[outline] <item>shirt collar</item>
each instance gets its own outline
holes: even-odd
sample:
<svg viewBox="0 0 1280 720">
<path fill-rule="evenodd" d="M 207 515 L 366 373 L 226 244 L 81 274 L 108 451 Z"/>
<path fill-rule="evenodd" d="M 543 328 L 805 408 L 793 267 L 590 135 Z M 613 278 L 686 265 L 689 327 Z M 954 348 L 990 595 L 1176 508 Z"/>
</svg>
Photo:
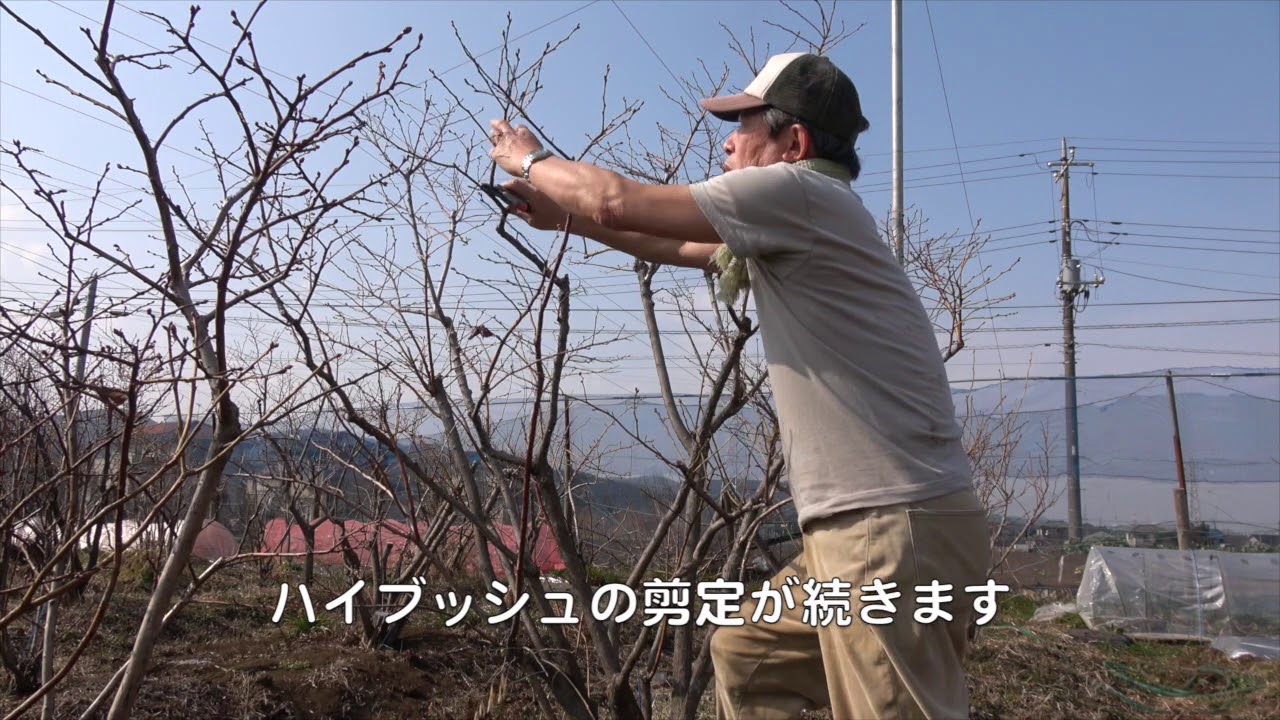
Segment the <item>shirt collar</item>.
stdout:
<svg viewBox="0 0 1280 720">
<path fill-rule="evenodd" d="M 810 158 L 797 161 L 793 164 L 799 167 L 817 172 L 823 175 L 848 183 L 852 183 L 852 173 L 846 165 L 828 159 L 818 158 Z"/>
</svg>

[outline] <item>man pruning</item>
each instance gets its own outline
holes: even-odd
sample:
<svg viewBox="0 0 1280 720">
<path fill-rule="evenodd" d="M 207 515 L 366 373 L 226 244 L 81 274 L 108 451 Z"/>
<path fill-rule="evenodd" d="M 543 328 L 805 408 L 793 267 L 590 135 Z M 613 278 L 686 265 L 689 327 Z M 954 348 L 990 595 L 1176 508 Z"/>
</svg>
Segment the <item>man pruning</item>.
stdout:
<svg viewBox="0 0 1280 720">
<path fill-rule="evenodd" d="M 990 561 L 985 510 L 977 499 L 941 356 L 921 300 L 879 234 L 873 217 L 850 186 L 861 170 L 853 143 L 868 126 L 853 82 L 826 58 L 802 52 L 773 56 L 743 93 L 702 100 L 701 107 L 721 119 L 740 123 L 725 143 L 724 174 L 692 185 L 643 185 L 612 171 L 550 155 L 528 129 L 494 120 L 491 158 L 516 179 L 504 185 L 529 204 L 516 214 L 537 229 L 570 231 L 647 261 L 717 271 L 727 257 L 746 266 L 761 329 L 790 487 L 803 535 L 803 552 L 769 584 L 776 590 L 792 576 L 811 591 L 850 602 L 848 617 L 825 623 L 806 614 L 803 589 L 776 621 L 753 620 L 754 605 L 743 603 L 744 625 L 718 627 L 711 640 L 719 718 L 796 718 L 805 710 L 830 706 L 836 720 L 915 717 L 968 718 L 969 705 L 963 661 L 972 611 L 963 588 L 984 582 Z M 939 595 L 952 619 L 916 619 L 917 598 Z M 895 612 L 862 613 L 878 580 L 892 596 Z"/>
</svg>

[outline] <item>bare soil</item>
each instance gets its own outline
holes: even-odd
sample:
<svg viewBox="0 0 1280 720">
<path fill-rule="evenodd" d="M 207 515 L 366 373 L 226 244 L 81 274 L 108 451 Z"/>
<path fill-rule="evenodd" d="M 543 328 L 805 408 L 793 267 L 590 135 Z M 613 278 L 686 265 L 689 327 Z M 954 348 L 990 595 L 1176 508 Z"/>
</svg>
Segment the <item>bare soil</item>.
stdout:
<svg viewBox="0 0 1280 720">
<path fill-rule="evenodd" d="M 289 614 L 279 625 L 270 622 L 280 586 L 249 573 L 229 573 L 174 621 L 159 646 L 136 707 L 135 718 L 273 719 L 314 718 L 386 719 L 474 718 L 482 707 L 489 711 L 481 717 L 531 720 L 538 715 L 533 685 L 512 675 L 498 693 L 503 651 L 485 641 L 473 626 L 444 627 L 440 614 L 413 615 L 396 648 L 367 649 L 340 617 L 318 608 L 321 623 L 310 626 Z M 1280 717 L 1280 663 L 1246 659 L 1234 661 L 1204 644 L 1137 641 L 1114 633 L 1087 631 L 1077 616 L 1069 615 L 1051 623 L 1028 624 L 1035 605 L 1055 599 L 1051 594 L 1006 596 L 995 619 L 981 630 L 969 657 L 973 719 L 1108 720 L 1115 718 L 1236 718 L 1258 720 Z M 130 651 L 133 632 L 145 611 L 146 587 L 128 586 L 118 592 L 96 641 L 58 690 L 58 718 L 79 718 Z M 63 610 L 60 662 L 76 644 L 93 610 L 93 597 Z M 25 699 L 13 693 L 0 677 L 0 716 L 8 714 Z M 39 704 L 22 716 L 39 717 Z"/>
</svg>

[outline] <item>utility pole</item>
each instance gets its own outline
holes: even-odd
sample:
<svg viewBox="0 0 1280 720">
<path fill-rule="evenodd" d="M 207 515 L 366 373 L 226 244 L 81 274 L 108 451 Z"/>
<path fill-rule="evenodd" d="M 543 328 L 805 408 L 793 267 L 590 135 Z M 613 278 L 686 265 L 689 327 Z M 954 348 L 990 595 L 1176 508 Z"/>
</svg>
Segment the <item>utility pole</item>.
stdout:
<svg viewBox="0 0 1280 720">
<path fill-rule="evenodd" d="M 905 227 L 904 218 L 903 181 L 902 58 L 902 15 L 901 0 L 891 0 L 892 46 L 892 109 L 893 115 L 892 142 L 893 164 L 892 223 L 893 240 L 895 256 L 900 265 L 904 264 Z"/>
<path fill-rule="evenodd" d="M 1191 533 L 1190 516 L 1187 499 L 1187 491 L 1175 395 L 1171 370 L 1166 370 L 1166 384 L 1171 410 L 1175 456 L 1178 480 L 1178 486 L 1175 490 L 1175 514 L 1178 544 L 1180 550 L 1190 550 L 1190 537 Z"/>
<path fill-rule="evenodd" d="M 80 396 L 82 392 L 91 329 L 95 308 L 98 279 L 96 274 L 90 278 L 84 316 L 84 324 L 81 330 L 73 384 L 67 384 L 64 411 L 67 439 L 67 466 L 70 471 L 68 476 L 67 501 L 64 507 L 65 526 L 69 531 L 80 524 L 81 472 L 78 466 L 80 461 L 80 438 L 77 426 L 79 422 Z M 55 598 L 41 606 L 44 621 L 41 656 L 41 683 L 51 682 L 55 672 L 56 640 L 60 599 Z M 41 720 L 52 720 L 56 716 L 56 694 L 50 691 L 45 697 L 42 707 Z M 57 574 L 62 574 L 79 567 L 77 557 L 73 552 L 60 562 Z M 51 591 L 57 583 L 50 583 Z"/>
<path fill-rule="evenodd" d="M 1081 502 L 1076 379 L 1075 316 L 1077 298 L 1088 298 L 1090 288 L 1103 284 L 1102 278 L 1092 281 L 1081 281 L 1081 262 L 1072 256 L 1070 204 L 1070 169 L 1075 166 L 1094 166 L 1089 162 L 1075 161 L 1075 148 L 1069 148 L 1065 136 L 1062 140 L 1060 161 L 1048 163 L 1049 167 L 1062 168 L 1054 175 L 1062 184 L 1062 261 L 1057 285 L 1063 309 L 1065 394 L 1068 471 L 1068 540 L 1074 542 L 1082 540 L 1082 507 Z"/>
</svg>

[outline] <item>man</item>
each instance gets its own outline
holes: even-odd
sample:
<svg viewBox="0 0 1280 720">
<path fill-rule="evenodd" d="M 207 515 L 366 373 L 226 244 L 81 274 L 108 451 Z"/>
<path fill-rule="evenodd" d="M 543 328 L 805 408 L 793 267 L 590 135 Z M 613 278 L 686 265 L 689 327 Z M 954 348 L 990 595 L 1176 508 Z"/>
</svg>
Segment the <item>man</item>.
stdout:
<svg viewBox="0 0 1280 720">
<path fill-rule="evenodd" d="M 690 186 L 644 185 L 592 165 L 549 156 L 528 130 L 494 120 L 492 159 L 517 179 L 506 185 L 530 204 L 517 214 L 536 228 L 570 230 L 647 261 L 715 270 L 714 254 L 723 247 L 749 270 L 784 447 L 789 485 L 802 529 L 803 552 L 769 584 L 776 591 L 792 576 L 808 589 L 788 584 L 795 606 L 784 606 L 743 603 L 744 625 L 718 627 L 711 641 L 720 718 L 796 718 L 804 710 L 830 706 L 836 720 L 918 717 L 967 718 L 968 696 L 963 660 L 973 605 L 964 588 L 984 582 L 989 561 L 985 511 L 977 500 L 943 365 L 930 322 L 912 285 L 878 234 L 874 220 L 850 185 L 860 171 L 853 141 L 869 127 L 852 81 L 826 58 L 793 52 L 772 57 L 742 94 L 703 100 L 701 106 L 719 118 L 741 123 L 725 142 L 724 174 Z M 947 587 L 939 593 L 951 621 L 914 615 L 934 580 Z M 842 596 L 852 610 L 830 618 L 809 613 L 805 599 L 820 594 L 834 607 Z M 879 580 L 895 609 L 868 612 Z"/>
</svg>

